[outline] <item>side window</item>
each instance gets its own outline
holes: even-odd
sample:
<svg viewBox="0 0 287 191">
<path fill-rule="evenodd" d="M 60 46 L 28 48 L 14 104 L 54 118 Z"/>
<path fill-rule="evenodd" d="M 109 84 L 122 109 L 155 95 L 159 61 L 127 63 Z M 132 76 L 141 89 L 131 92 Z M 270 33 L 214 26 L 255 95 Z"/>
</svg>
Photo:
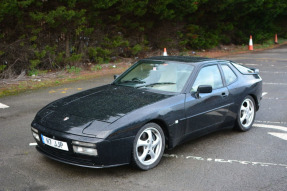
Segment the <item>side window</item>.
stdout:
<svg viewBox="0 0 287 191">
<path fill-rule="evenodd" d="M 202 68 L 199 73 L 196 79 L 192 88 L 192 91 L 197 91 L 198 86 L 201 85 L 211 85 L 213 89 L 215 89 L 223 87 L 223 85 L 221 75 L 219 69 L 217 65 L 210 65 L 212 66 L 207 66 Z"/>
<path fill-rule="evenodd" d="M 225 65 L 222 65 L 222 69 L 224 74 L 227 85 L 229 85 L 237 79 L 237 77 L 229 66 Z"/>
</svg>

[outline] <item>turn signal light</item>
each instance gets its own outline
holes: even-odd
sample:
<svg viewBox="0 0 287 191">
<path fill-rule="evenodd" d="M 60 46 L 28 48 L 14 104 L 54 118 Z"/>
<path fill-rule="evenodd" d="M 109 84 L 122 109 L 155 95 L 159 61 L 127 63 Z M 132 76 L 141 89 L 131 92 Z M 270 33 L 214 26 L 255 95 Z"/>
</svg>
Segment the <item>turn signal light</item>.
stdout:
<svg viewBox="0 0 287 191">
<path fill-rule="evenodd" d="M 31 130 L 32 130 L 32 134 L 35 139 L 40 142 L 40 138 L 38 134 L 38 130 L 32 127 Z"/>
</svg>

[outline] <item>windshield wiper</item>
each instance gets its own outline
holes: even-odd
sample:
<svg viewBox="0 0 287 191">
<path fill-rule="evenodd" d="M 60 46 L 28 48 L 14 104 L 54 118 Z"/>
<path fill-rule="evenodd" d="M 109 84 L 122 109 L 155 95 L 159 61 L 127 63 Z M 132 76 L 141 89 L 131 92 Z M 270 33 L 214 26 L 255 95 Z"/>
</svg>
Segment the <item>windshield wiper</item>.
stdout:
<svg viewBox="0 0 287 191">
<path fill-rule="evenodd" d="M 177 83 L 169 82 L 158 82 L 156 83 L 152 83 L 140 86 L 137 87 L 137 88 L 150 87 L 157 85 L 172 85 Z"/>
<path fill-rule="evenodd" d="M 127 83 L 138 83 L 142 84 L 146 82 L 143 81 L 138 79 L 134 80 L 128 80 L 119 82 L 118 84 Z"/>
</svg>

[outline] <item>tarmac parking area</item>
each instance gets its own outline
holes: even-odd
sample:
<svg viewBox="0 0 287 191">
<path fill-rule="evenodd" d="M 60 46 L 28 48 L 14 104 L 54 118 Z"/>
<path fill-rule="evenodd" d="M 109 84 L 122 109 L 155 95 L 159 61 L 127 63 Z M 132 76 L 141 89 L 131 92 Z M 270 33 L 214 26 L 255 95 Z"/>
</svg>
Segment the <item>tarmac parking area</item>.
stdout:
<svg viewBox="0 0 287 191">
<path fill-rule="evenodd" d="M 231 130 L 217 132 L 181 145 L 170 151 L 166 151 L 160 165 L 149 171 L 140 171 L 127 166 L 104 169 L 92 169 L 77 167 L 60 163 L 49 159 L 43 156 L 35 150 L 35 142 L 31 134 L 30 125 L 37 111 L 55 99 L 97 86 L 112 82 L 112 76 L 83 81 L 52 88 L 46 88 L 28 92 L 15 96 L 0 98 L 0 191 L 13 190 L 115 190 L 240 190 L 246 191 L 251 190 L 286 190 L 287 186 L 287 56 L 287 45 L 275 49 L 247 54 L 235 55 L 224 58 L 240 63 L 249 67 L 259 68 L 263 83 L 263 99 L 253 127 L 249 132 L 243 133 Z"/>
</svg>

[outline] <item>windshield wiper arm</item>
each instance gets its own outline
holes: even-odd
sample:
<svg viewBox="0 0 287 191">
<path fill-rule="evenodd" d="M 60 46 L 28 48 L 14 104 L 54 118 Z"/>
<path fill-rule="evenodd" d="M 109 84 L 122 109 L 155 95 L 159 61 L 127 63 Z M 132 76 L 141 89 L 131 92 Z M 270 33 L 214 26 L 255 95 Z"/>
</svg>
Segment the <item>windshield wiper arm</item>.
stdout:
<svg viewBox="0 0 287 191">
<path fill-rule="evenodd" d="M 119 83 L 117 84 L 128 83 L 138 83 L 142 84 L 146 82 L 139 80 L 125 80 L 127 81 L 122 81 Z"/>
<path fill-rule="evenodd" d="M 148 87 L 152 86 L 150 87 L 157 85 L 172 85 L 177 83 L 169 82 L 158 82 L 156 83 L 152 83 L 140 86 L 136 87 L 139 88 Z"/>
</svg>

